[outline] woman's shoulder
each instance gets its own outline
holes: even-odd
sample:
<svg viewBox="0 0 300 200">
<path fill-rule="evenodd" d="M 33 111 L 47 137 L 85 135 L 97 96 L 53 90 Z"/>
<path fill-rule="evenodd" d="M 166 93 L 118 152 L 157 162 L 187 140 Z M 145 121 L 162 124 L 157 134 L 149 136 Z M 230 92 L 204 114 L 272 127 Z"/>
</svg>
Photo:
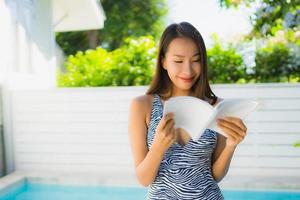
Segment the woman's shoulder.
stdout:
<svg viewBox="0 0 300 200">
<path fill-rule="evenodd" d="M 131 102 L 131 110 L 138 110 L 138 111 L 140 114 L 140 116 L 143 116 L 144 120 L 148 127 L 148 125 L 150 121 L 151 113 L 152 106 L 153 96 L 152 94 L 144 94 L 146 95 L 142 95 L 134 97 Z"/>
<path fill-rule="evenodd" d="M 132 99 L 132 103 L 138 104 L 141 105 L 148 105 L 151 101 L 152 103 L 153 95 L 151 94 L 143 94 L 145 95 L 140 95 L 135 97 Z"/>
<path fill-rule="evenodd" d="M 151 94 L 146 94 L 138 96 L 137 96 L 132 99 L 131 102 L 131 106 L 137 107 L 137 108 L 142 112 L 148 113 L 151 108 L 152 103 L 153 99 L 153 95 Z"/>
</svg>

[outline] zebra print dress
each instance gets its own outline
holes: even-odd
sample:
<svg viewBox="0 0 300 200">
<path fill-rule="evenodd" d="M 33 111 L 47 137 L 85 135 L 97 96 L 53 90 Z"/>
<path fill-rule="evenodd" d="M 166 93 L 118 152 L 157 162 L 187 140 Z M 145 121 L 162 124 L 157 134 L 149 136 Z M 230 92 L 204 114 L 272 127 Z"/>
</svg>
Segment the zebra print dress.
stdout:
<svg viewBox="0 0 300 200">
<path fill-rule="evenodd" d="M 183 146 L 177 143 L 173 144 L 166 152 L 162 161 L 155 179 L 148 189 L 147 200 L 188 200 L 195 199 L 200 200 L 204 199 L 215 200 L 224 199 L 218 186 L 212 175 L 211 168 L 211 157 L 217 141 L 217 133 L 208 129 L 206 129 L 203 135 L 196 142 L 191 139 L 187 144 Z M 150 149 L 153 141 L 156 128 L 163 115 L 163 107 L 159 94 L 154 94 L 153 99 L 150 123 L 149 124 L 147 135 L 147 141 L 148 149 Z"/>
</svg>

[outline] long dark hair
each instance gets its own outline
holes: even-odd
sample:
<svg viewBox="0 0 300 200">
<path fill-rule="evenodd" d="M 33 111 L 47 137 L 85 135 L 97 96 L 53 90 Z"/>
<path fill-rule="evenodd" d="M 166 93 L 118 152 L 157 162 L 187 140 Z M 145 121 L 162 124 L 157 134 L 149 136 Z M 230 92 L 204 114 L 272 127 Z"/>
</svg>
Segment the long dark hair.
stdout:
<svg viewBox="0 0 300 200">
<path fill-rule="evenodd" d="M 192 39 L 194 41 L 198 48 L 200 55 L 201 72 L 199 77 L 192 87 L 191 90 L 192 96 L 205 100 L 208 98 L 211 102 L 212 106 L 217 101 L 217 97 L 212 91 L 209 85 L 208 75 L 207 58 L 206 49 L 205 44 L 201 35 L 197 29 L 194 26 L 187 22 L 182 22 L 178 24 L 175 23 L 168 26 L 163 33 L 160 40 L 157 60 L 155 73 L 149 88 L 146 94 L 158 94 L 164 98 L 168 98 L 172 96 L 172 83 L 168 75 L 167 71 L 163 68 L 162 63 L 163 59 L 165 56 L 169 45 L 172 40 L 179 37 L 184 37 Z"/>
</svg>

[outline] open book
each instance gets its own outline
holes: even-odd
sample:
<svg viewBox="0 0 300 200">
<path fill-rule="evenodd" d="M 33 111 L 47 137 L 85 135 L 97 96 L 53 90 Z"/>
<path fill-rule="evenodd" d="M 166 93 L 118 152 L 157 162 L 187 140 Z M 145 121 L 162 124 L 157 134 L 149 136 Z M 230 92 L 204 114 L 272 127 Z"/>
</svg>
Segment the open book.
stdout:
<svg viewBox="0 0 300 200">
<path fill-rule="evenodd" d="M 206 129 L 210 129 L 219 133 L 227 137 L 225 133 L 217 126 L 216 119 L 221 118 L 228 116 L 237 117 L 242 119 L 245 119 L 247 115 L 254 111 L 258 104 L 258 102 L 253 100 L 243 99 L 225 99 L 217 104 L 215 107 L 211 105 L 207 102 L 198 98 L 189 96 L 180 96 L 176 97 L 173 97 L 166 101 L 164 107 L 164 115 L 170 112 L 174 112 L 175 128 L 182 128 L 190 134 L 191 138 L 195 141 L 199 139 Z"/>
</svg>

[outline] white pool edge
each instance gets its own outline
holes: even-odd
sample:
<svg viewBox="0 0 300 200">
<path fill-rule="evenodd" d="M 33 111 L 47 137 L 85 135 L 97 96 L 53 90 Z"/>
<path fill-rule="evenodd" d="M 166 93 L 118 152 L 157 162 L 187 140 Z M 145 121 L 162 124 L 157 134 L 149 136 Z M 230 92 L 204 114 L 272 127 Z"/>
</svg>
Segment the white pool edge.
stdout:
<svg viewBox="0 0 300 200">
<path fill-rule="evenodd" d="M 20 172 L 17 172 L 10 174 L 1 178 L 0 179 L 0 196 L 5 193 L 9 190 L 20 187 L 21 186 L 25 184 L 26 180 L 26 178 L 25 173 Z"/>
<path fill-rule="evenodd" d="M 25 172 L 17 171 L 4 177 L 0 178 L 0 195 L 6 191 L 10 188 L 17 187 L 28 182 L 35 184 L 53 184 L 58 185 L 81 186 L 104 186 L 125 187 L 146 188 L 139 185 L 136 181 L 135 177 L 132 178 L 132 181 L 128 181 L 128 177 L 122 181 L 122 177 L 118 180 L 113 179 L 108 176 L 106 177 L 100 174 L 88 173 L 80 173 L 56 172 Z M 280 178 L 276 177 L 271 178 L 269 177 L 236 177 L 228 179 L 225 179 L 218 184 L 222 190 L 231 190 L 256 191 L 291 192 L 300 192 L 300 184 L 298 179 L 291 179 L 291 177 Z"/>
</svg>

